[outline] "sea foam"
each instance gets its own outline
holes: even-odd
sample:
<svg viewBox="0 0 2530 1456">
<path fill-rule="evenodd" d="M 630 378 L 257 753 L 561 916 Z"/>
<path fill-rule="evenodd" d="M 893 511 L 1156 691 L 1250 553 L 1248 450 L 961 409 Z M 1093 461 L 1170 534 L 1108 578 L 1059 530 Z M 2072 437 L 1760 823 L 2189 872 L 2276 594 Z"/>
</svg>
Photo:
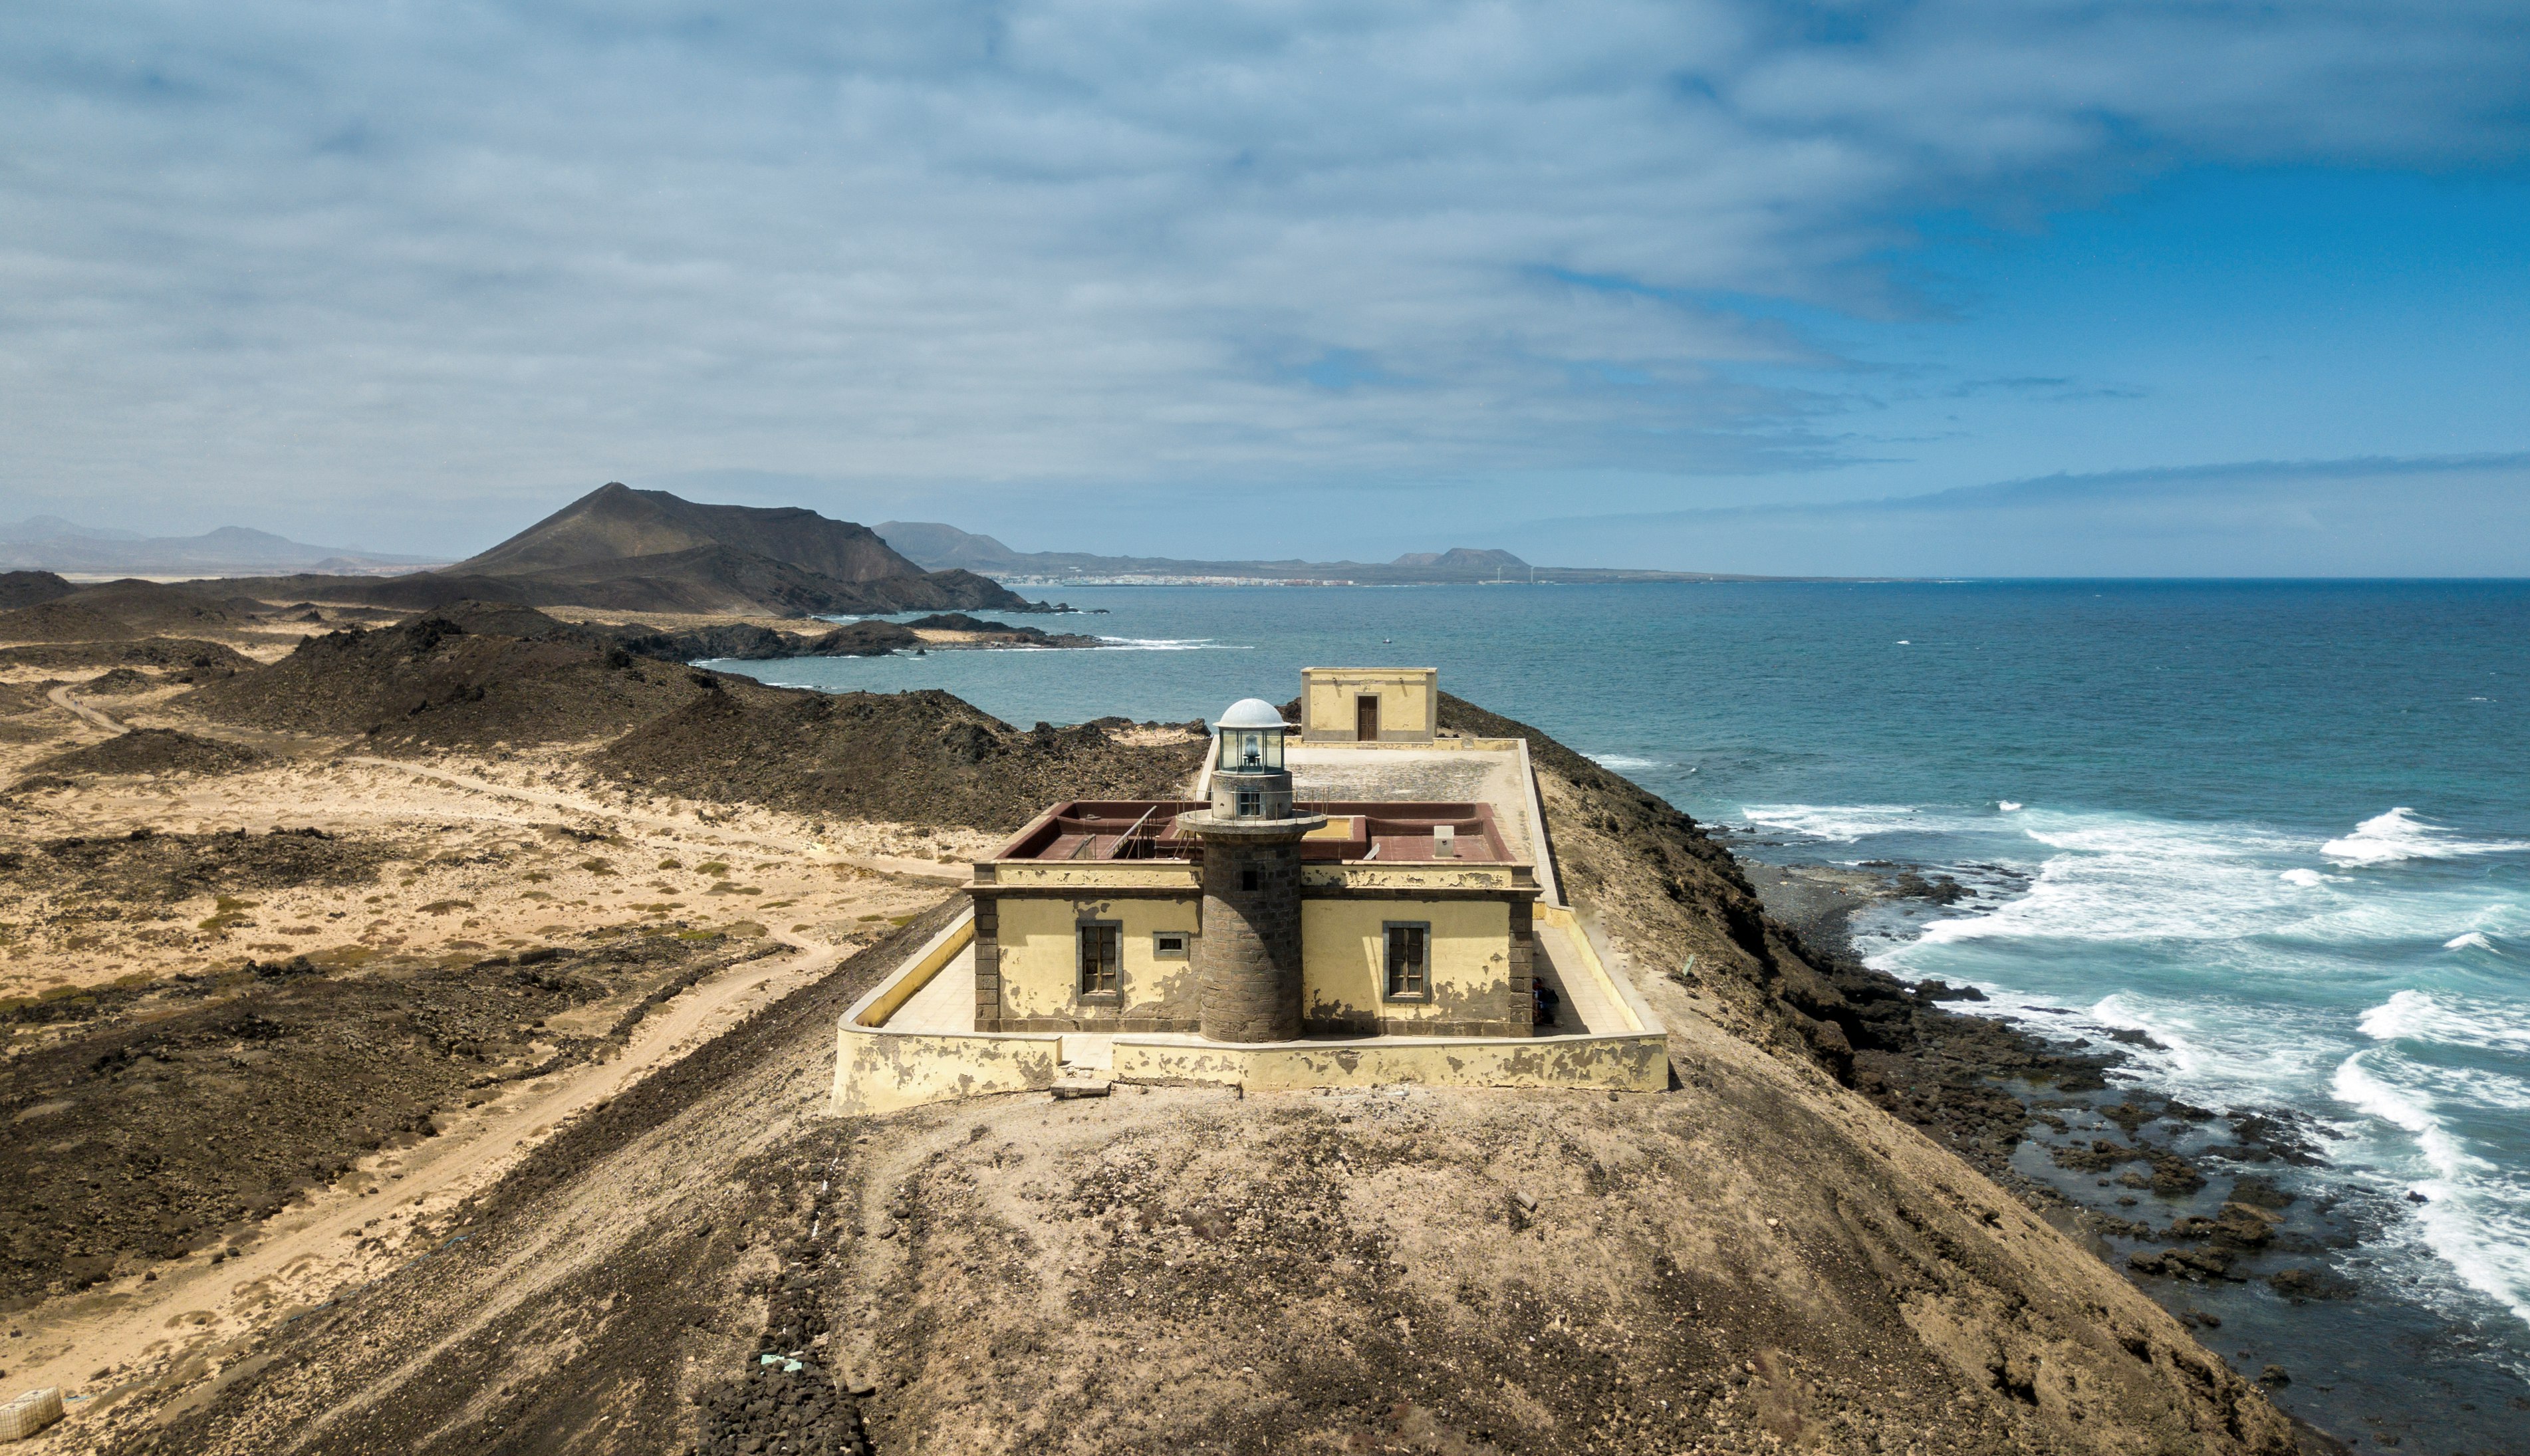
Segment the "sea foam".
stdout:
<svg viewBox="0 0 2530 1456">
<path fill-rule="evenodd" d="M 2517 1319 L 2530 1323 L 2530 1213 L 2525 1213 L 2523 1180 L 2467 1149 L 2431 1095 L 2405 1082 L 2395 1058 L 2384 1061 L 2382 1049 L 2360 1051 L 2341 1062 L 2330 1084 L 2333 1097 L 2359 1113 L 2401 1130 L 2421 1157 L 2424 1176 L 2408 1180 L 2408 1190 L 2427 1200 L 2416 1212 L 2416 1224 L 2431 1255 L 2468 1287 L 2502 1304 Z"/>
<path fill-rule="evenodd" d="M 1223 643 L 1210 639 L 1167 639 L 1100 638 L 1097 650 L 1112 651 L 1189 651 L 1212 650 L 1253 650 L 1251 644 Z"/>
<path fill-rule="evenodd" d="M 2376 866 L 2413 859 L 2439 859 L 2530 849 L 2530 842 L 2510 840 L 2467 840 L 2446 828 L 2421 820 L 2411 808 L 2400 806 L 2359 824 L 2350 835 L 2324 842 L 2321 852 L 2332 861 L 2350 866 Z"/>
<path fill-rule="evenodd" d="M 1751 825 L 1843 844 L 1885 834 L 1934 834 L 1956 833 L 1987 827 L 1991 824 L 1948 808 L 1901 804 L 1831 805 L 1784 804 L 1744 804 L 1741 816 Z"/>
<path fill-rule="evenodd" d="M 2530 1009 L 2408 989 L 2395 992 L 2386 1001 L 2363 1012 L 2357 1025 L 2364 1035 L 2376 1041 L 2415 1040 L 2448 1045 L 2530 1054 Z"/>
<path fill-rule="evenodd" d="M 1925 927 L 1919 944 L 1931 945 L 1987 938 L 2037 939 L 2094 943 L 2144 940 L 2224 941 L 2295 929 L 2314 913 L 2303 898 L 2279 889 L 2270 857 L 2289 842 L 2253 828 L 2179 824 L 2126 816 L 2077 816 L 2025 810 L 2013 819 L 2031 840 L 2051 850 L 2026 893 L 1983 914 L 1936 921 Z"/>
</svg>

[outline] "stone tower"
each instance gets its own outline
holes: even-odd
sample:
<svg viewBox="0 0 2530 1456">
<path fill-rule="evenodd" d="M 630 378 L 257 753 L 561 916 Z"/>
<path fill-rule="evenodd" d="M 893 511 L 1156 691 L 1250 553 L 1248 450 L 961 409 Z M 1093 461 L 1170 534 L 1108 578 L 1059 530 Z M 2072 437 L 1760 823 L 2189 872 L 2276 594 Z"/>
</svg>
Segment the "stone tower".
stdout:
<svg viewBox="0 0 2530 1456">
<path fill-rule="evenodd" d="M 1220 721 L 1209 809 L 1179 818 L 1179 831 L 1202 843 L 1200 933 L 1195 951 L 1201 1036 L 1221 1042 L 1255 1043 L 1296 1039 L 1301 1029 L 1300 840 L 1327 822 L 1324 816 L 1294 812 L 1292 778 L 1284 763 L 1285 725 L 1274 707 L 1254 698 L 1232 705 Z"/>
</svg>

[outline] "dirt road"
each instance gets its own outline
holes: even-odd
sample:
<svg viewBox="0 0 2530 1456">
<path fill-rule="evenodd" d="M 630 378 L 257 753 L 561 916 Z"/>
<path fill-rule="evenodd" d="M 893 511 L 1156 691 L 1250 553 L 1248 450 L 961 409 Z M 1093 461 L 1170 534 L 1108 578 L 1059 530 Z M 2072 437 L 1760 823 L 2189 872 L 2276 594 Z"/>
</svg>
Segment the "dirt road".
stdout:
<svg viewBox="0 0 2530 1456">
<path fill-rule="evenodd" d="M 126 727 L 100 711 L 81 703 L 73 697 L 69 686 L 53 687 L 47 694 L 48 700 L 90 726 L 118 735 L 127 731 Z"/>
<path fill-rule="evenodd" d="M 198 1255 L 161 1267 L 151 1280 L 126 1279 L 96 1293 L 52 1303 L 14 1321 L 25 1336 L 8 1341 L 9 1379 L 18 1387 L 61 1386 L 72 1402 L 73 1418 L 29 1451 L 87 1449 L 80 1430 L 120 1400 L 196 1380 L 254 1331 L 316 1304 L 338 1288 L 362 1284 L 429 1253 L 435 1240 L 412 1238 L 415 1226 L 488 1187 L 560 1127 L 831 969 L 839 954 L 833 946 L 798 944 L 787 958 L 742 963 L 675 998 L 643 1023 L 618 1056 L 542 1078 L 466 1114 L 439 1138 L 368 1159 L 334 1187 L 264 1224 L 243 1254 L 216 1264 Z"/>
<path fill-rule="evenodd" d="M 804 847 L 794 837 L 756 835 L 700 822 L 695 817 L 637 813 L 589 795 L 514 785 L 431 766 L 376 756 L 339 754 L 336 761 L 410 775 L 453 787 L 542 807 L 627 820 L 646 828 L 789 853 L 800 853 Z M 967 865 L 899 856 L 844 854 L 811 841 L 804 851 L 821 861 L 852 865 L 879 873 L 960 881 L 968 878 Z M 284 756 L 302 756 L 318 746 L 295 735 L 240 732 L 189 723 L 188 730 L 247 743 L 268 752 L 282 746 L 274 740 L 289 739 Z M 49 690 L 47 700 L 90 726 L 120 736 L 131 727 L 75 698 L 67 685 Z"/>
<path fill-rule="evenodd" d="M 513 785 L 424 765 L 371 756 L 342 755 L 341 762 L 405 773 L 455 787 L 544 807 L 627 821 L 650 829 L 790 853 L 801 852 L 802 846 L 796 838 L 753 835 L 697 821 L 694 817 L 643 814 L 586 795 Z M 828 862 L 851 864 L 882 873 L 919 876 L 962 882 L 969 877 L 968 865 L 882 855 L 848 855 L 828 850 L 811 842 L 806 852 Z"/>
</svg>

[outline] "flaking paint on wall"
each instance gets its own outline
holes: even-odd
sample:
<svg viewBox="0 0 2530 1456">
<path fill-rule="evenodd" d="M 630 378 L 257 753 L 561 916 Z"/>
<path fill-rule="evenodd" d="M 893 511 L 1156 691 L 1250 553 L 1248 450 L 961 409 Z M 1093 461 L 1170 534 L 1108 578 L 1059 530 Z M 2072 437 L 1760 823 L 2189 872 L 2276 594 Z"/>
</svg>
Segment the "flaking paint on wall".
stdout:
<svg viewBox="0 0 2530 1456">
<path fill-rule="evenodd" d="M 1060 1039 L 1055 1036 L 892 1033 L 855 1027 L 847 1020 L 843 1025 L 831 1106 L 840 1115 L 875 1115 L 924 1104 L 994 1093 L 1042 1089 L 1055 1083 L 1060 1062 Z"/>
<path fill-rule="evenodd" d="M 1373 1019 L 1458 1023 L 1504 1022 L 1510 1018 L 1511 969 L 1509 954 L 1510 906 L 1499 900 L 1347 899 L 1302 901 L 1304 1016 L 1314 1025 L 1331 1025 Z M 1385 928 L 1391 921 L 1428 924 L 1430 995 L 1427 1000 L 1389 1000 L 1385 996 Z"/>
<path fill-rule="evenodd" d="M 1254 1048 L 1207 1047 L 1118 1038 L 1114 1047 L 1114 1075 L 1124 1080 L 1236 1084 L 1254 1091 L 1293 1090 L 1325 1086 L 1375 1086 L 1399 1084 L 1513 1087 L 1587 1087 L 1650 1093 L 1667 1091 L 1669 1074 L 1665 1035 L 1645 1033 L 1534 1041 L 1477 1040 L 1379 1044 L 1338 1048 L 1284 1044 Z"/>
<path fill-rule="evenodd" d="M 1078 1016 L 1078 927 L 1083 920 L 1107 920 L 1121 923 L 1123 1015 L 1192 1019 L 1196 1014 L 1196 992 L 1191 959 L 1158 959 L 1154 944 L 1155 934 L 1165 931 L 1193 935 L 1200 929 L 1197 902 L 1165 898 L 1063 899 L 1012 896 L 998 901 L 1003 1015 L 1014 1020 Z"/>
</svg>

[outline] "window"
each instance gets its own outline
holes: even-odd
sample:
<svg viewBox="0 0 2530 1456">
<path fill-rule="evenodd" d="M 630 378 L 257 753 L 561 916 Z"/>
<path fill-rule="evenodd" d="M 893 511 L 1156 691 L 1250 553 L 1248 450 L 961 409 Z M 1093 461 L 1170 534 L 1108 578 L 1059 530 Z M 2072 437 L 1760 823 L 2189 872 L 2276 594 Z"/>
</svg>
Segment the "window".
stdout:
<svg viewBox="0 0 2530 1456">
<path fill-rule="evenodd" d="M 1246 818 L 1261 817 L 1262 811 L 1261 802 L 1262 796 L 1260 790 L 1238 790 L 1236 796 L 1236 813 L 1238 817 Z"/>
<path fill-rule="evenodd" d="M 1186 959 L 1189 953 L 1189 935 L 1185 932 L 1163 932 L 1154 933 L 1153 944 L 1153 954 L 1155 959 Z"/>
<path fill-rule="evenodd" d="M 1428 956 L 1429 923 L 1388 922 L 1385 927 L 1386 950 L 1386 998 L 1395 1000 L 1427 1000 L 1430 997 Z"/>
<path fill-rule="evenodd" d="M 1255 892 L 1259 888 L 1259 872 L 1252 868 L 1240 870 L 1240 890 L 1245 892 Z"/>
<path fill-rule="evenodd" d="M 1083 998 L 1121 998 L 1121 926 L 1114 922 L 1086 922 L 1077 927 L 1079 974 L 1079 995 Z"/>
</svg>

